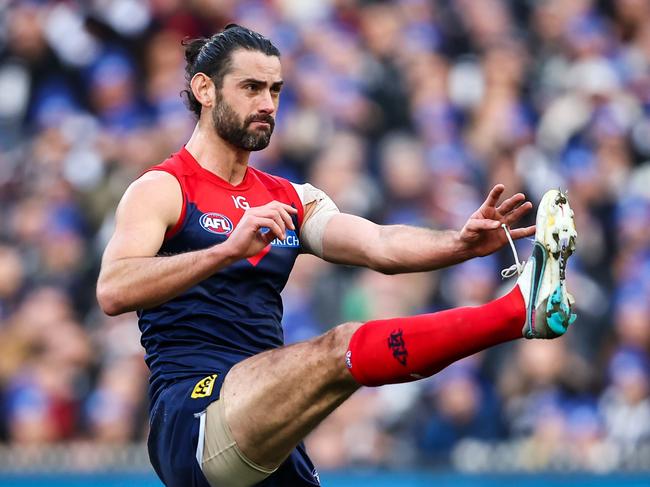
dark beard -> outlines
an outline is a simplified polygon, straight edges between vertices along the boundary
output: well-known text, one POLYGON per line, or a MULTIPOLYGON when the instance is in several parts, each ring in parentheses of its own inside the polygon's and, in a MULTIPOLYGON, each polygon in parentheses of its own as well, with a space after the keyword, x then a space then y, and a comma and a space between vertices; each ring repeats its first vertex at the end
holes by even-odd
POLYGON ((265 114, 254 115, 247 117, 242 124, 237 115, 230 105, 219 96, 212 112, 213 125, 218 135, 232 145, 240 149, 248 151, 258 151, 267 147, 270 142, 271 136, 275 126, 275 122, 271 115, 265 114), (267 130, 259 130, 249 131, 248 128, 252 122, 266 122, 271 127, 267 130))

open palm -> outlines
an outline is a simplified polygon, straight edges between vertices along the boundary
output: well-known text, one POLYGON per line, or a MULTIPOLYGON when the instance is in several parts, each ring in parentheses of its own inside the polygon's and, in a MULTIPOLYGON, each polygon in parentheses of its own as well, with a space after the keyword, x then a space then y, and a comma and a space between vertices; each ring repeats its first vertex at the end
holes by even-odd
MULTIPOLYGON (((460 231, 460 239, 475 256, 484 256, 492 253, 504 246, 507 242, 507 237, 500 225, 505 224, 509 227, 521 219, 526 213, 532 209, 532 203, 527 202, 524 194, 518 193, 505 200, 497 207, 497 203, 505 189, 504 185, 498 183, 492 189, 479 209, 473 213, 460 231)), ((518 239, 535 235, 535 225, 527 227, 509 230, 513 239, 518 239)))

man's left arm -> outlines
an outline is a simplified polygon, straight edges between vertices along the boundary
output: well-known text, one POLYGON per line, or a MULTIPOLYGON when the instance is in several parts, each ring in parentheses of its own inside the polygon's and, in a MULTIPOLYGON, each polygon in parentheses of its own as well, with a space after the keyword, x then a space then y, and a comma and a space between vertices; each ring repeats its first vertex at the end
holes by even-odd
MULTIPOLYGON (((471 215, 461 230, 439 231, 402 225, 381 226, 357 216, 342 213, 336 214, 329 219, 324 231, 322 243, 323 258, 329 262, 363 266, 388 274, 434 270, 458 263, 474 257, 488 255, 503 247, 507 242, 507 237, 500 225, 505 224, 509 227, 519 221, 533 206, 522 193, 515 194, 497 206, 498 202, 505 188, 500 184, 495 186, 479 209, 471 215)), ((535 226, 509 230, 513 239, 531 236, 535 233, 535 226)))

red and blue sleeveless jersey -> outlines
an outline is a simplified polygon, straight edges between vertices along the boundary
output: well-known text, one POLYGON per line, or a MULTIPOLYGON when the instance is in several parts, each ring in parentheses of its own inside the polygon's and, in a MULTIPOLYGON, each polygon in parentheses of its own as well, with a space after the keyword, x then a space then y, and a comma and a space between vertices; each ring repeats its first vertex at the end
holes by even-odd
POLYGON ((170 255, 202 249, 224 242, 238 224, 246 209, 276 200, 295 207, 299 211, 293 218, 296 231, 287 229, 285 240, 276 239, 256 256, 233 263, 174 298, 160 305, 138 311, 142 343, 146 351, 145 359, 151 371, 150 392, 152 406, 165 386, 189 378, 227 372, 234 364, 258 353, 283 345, 281 292, 286 283, 300 249, 298 236, 303 217, 303 206, 298 195, 290 182, 249 167, 242 182, 235 187, 201 166, 184 147, 164 162, 149 169, 168 172, 178 180, 183 194, 182 212, 176 225, 166 233, 159 255, 170 255))

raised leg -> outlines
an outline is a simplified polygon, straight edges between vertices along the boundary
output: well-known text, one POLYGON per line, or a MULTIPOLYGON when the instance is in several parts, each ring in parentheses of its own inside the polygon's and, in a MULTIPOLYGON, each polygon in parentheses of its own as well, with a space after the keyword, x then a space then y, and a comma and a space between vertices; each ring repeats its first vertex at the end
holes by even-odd
POLYGON ((263 353, 237 364, 227 375, 222 390, 225 418, 236 444, 247 459, 264 468, 276 468, 298 443, 330 413, 362 385, 377 385, 410 381, 430 376, 454 361, 496 344, 522 337, 521 331, 525 318, 525 304, 518 286, 508 295, 479 307, 458 308, 432 314, 362 323, 346 323, 315 339, 263 353))

